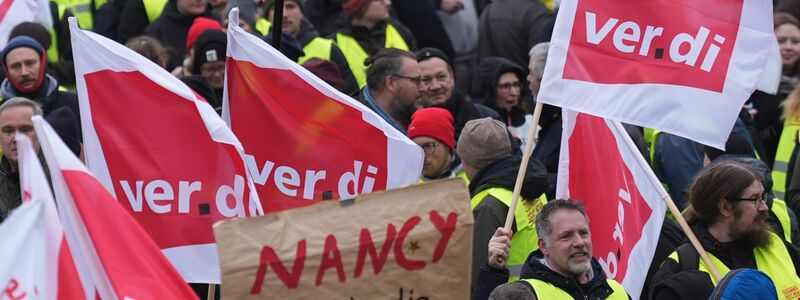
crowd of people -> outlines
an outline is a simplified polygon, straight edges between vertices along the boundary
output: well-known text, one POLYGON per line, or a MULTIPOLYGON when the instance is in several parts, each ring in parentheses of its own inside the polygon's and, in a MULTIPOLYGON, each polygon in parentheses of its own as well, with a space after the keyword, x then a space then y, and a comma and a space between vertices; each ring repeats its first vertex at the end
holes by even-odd
MULTIPOLYGON (((282 7, 280 52, 343 93, 352 96, 422 148, 426 155, 420 181, 459 177, 467 182, 475 221, 474 226, 471 289, 473 299, 625 299, 629 296, 619 283, 607 278, 593 255, 588 216, 579 201, 554 199, 562 131, 561 108, 545 105, 538 124, 533 124, 532 111, 544 72, 559 2, 550 0, 285 0, 282 7), (503 229, 524 147, 530 142, 534 145, 511 230, 503 229), (536 129, 536 139, 526 140, 531 126, 536 129)), ((732 293, 724 283, 732 277, 757 285, 745 295, 795 300, 800 294, 800 232, 796 215, 800 214, 800 175, 798 137, 800 118, 800 1, 796 0, 775 1, 774 30, 779 45, 783 67, 777 95, 756 91, 745 103, 723 151, 672 134, 625 124, 626 130, 679 207, 713 263, 726 279, 714 278, 672 218, 665 219, 652 263, 646 279, 641 299, 706 299, 713 293, 732 293)), ((225 77, 228 13, 237 6, 242 29, 271 43, 276 9, 274 0, 52 0, 52 28, 31 21, 17 24, 0 56, 5 78, 0 85, 0 140, 3 152, 0 168, 0 221, 21 202, 14 133, 34 134, 30 118, 43 114, 77 155, 81 155, 81 128, 67 18, 76 15, 81 26, 127 46, 179 78, 220 112, 225 77)))

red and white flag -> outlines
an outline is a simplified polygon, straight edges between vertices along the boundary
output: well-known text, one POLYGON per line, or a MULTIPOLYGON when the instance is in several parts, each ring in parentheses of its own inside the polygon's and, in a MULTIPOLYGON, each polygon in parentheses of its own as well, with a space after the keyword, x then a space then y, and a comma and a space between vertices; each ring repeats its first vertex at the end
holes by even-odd
POLYGON ((655 250, 666 209, 663 199, 667 195, 650 168, 620 123, 593 116, 563 109, 563 129, 556 197, 583 201, 590 221, 594 254, 609 277, 618 281, 635 300, 639 298, 649 266, 655 250))
POLYGON ((11 30, 20 23, 25 22, 35 22, 40 23, 46 28, 50 29, 53 23, 50 11, 49 1, 45 0, 2 0, 0 3, 0 49, 4 48, 8 41, 11 30))
POLYGON ((61 140, 52 128, 39 116, 34 116, 33 121, 34 127, 47 161, 51 177, 54 194, 58 204, 69 247, 81 273, 87 272, 97 293, 88 294, 98 296, 102 299, 195 299, 196 295, 180 276, 149 236, 130 214, 108 192, 61 140))
POLYGON ((2 299, 84 299, 87 292, 93 295, 93 287, 90 283, 83 286, 66 241, 64 231, 60 222, 49 184, 30 139, 26 136, 18 133, 15 138, 16 142, 22 197, 22 203, 0 227, 0 236, 4 237, 3 247, 0 247, 0 278, 2 299))
POLYGON ((421 148, 391 126, 368 108, 338 91, 302 67, 289 60, 265 42, 238 27, 238 10, 232 10, 229 19, 225 91, 223 98, 223 118, 227 119, 247 151, 246 162, 252 173, 266 212, 274 212, 307 205, 326 199, 349 199, 359 194, 405 186, 418 181, 424 157, 421 148))
POLYGON ((187 282, 206 283, 220 283, 219 266, 212 225, 219 220, 264 214, 251 177, 246 169, 241 145, 230 129, 209 104, 179 80, 149 60, 122 45, 94 33, 78 29, 75 20, 70 22, 86 160, 87 166, 103 185, 150 235, 187 282))
POLYGON ((775 42, 772 22, 772 2, 759 0, 728 1, 724 0, 633 1, 604 0, 563 0, 560 6, 538 99, 542 102, 623 122, 665 131, 722 149, 742 106, 755 89, 764 72, 771 49, 775 42))

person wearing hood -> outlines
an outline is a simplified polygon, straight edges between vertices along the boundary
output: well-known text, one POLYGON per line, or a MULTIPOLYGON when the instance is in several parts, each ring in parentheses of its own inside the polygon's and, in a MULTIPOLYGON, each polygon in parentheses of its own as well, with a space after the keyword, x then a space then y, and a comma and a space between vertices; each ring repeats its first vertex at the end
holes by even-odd
POLYGON ((527 133, 532 123, 532 117, 523 106, 522 99, 524 88, 523 81, 526 77, 525 72, 520 66, 504 58, 496 57, 489 57, 480 61, 478 68, 473 81, 473 98, 476 102, 484 105, 496 111, 501 117, 500 121, 504 122, 515 138, 519 140, 524 148, 527 133))
POLYGON ((45 72, 47 61, 47 55, 42 45, 30 37, 22 35, 10 40, 2 52, 2 64, 7 77, 0 85, 0 95, 4 99, 10 99, 16 97, 22 97, 30 99, 40 105, 45 115, 61 107, 69 107, 76 117, 76 122, 80 129, 80 113, 77 94, 58 90, 58 81, 53 77, 45 72))
MULTIPOLYGON (((470 180, 469 189, 474 220, 473 233, 472 285, 473 287, 480 267, 486 264, 487 252, 486 245, 498 227, 503 227, 508 213, 521 160, 520 156, 512 150, 518 147, 510 137, 505 125, 498 121, 490 118, 469 120, 462 131, 457 143, 456 152, 461 159, 466 176, 470 180)), ((512 226, 514 249, 510 254, 509 265, 515 272, 511 276, 519 276, 518 272, 527 255, 537 248, 533 217, 546 201, 542 195, 546 188, 547 173, 543 165, 535 159, 531 159, 524 177, 519 204, 515 213, 515 221, 512 226)))
MULTIPOLYGON (((335 63, 340 72, 345 85, 344 90, 346 94, 352 95, 356 95, 359 89, 357 82, 341 49, 335 44, 333 40, 321 37, 311 23, 305 19, 304 12, 304 0, 286 0, 284 3, 282 19, 282 31, 287 32, 292 35, 302 47, 305 54, 298 59, 298 64, 302 64, 311 59, 314 58, 335 63)), ((265 5, 266 16, 271 23, 274 19, 274 0, 268 0, 265 5)))
MULTIPOLYGON (((528 295, 535 299, 631 299, 623 287, 613 279, 608 278, 597 260, 593 258, 591 233, 589 227, 589 220, 584 207, 581 203, 567 199, 559 199, 546 203, 536 217, 536 225, 538 249, 528 256, 521 271, 521 280, 510 284, 527 286, 528 295)), ((488 261, 482 269, 479 280, 480 284, 473 294, 472 299, 488 299, 491 291, 509 280, 509 251, 518 246, 510 241, 511 233, 500 227, 488 244, 488 261)))
POLYGON ((167 70, 171 71, 180 66, 187 53, 186 47, 189 30, 196 18, 201 16, 214 19, 211 13, 211 7, 206 0, 169 0, 164 8, 162 14, 145 29, 145 34, 153 37, 162 42, 169 52, 169 58, 167 64, 167 70))

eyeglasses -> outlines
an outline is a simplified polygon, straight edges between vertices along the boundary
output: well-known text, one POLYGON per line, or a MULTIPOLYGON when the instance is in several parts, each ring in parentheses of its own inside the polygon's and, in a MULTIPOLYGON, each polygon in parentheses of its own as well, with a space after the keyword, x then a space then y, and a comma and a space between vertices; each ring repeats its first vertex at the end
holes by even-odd
POLYGON ((521 87, 520 82, 516 81, 518 82, 512 82, 501 84, 500 83, 497 87, 501 89, 510 90, 513 88, 517 88, 518 89, 521 87))
POLYGON ((734 198, 730 200, 739 201, 750 201, 754 202, 754 205, 757 209, 762 203, 766 203, 767 194, 765 191, 755 198, 734 198))
POLYGON ((225 63, 219 64, 205 63, 207 64, 202 65, 200 69, 201 73, 210 74, 217 72, 215 73, 223 73, 224 75, 225 69, 225 63))
POLYGON ((422 76, 414 77, 405 76, 396 74, 393 74, 389 76, 391 76, 409 80, 412 81, 415 85, 419 86, 422 84, 423 80, 422 76))
POLYGON ((434 154, 439 144, 442 144, 438 142, 429 142, 421 145, 419 145, 423 148, 425 155, 430 155, 434 154))

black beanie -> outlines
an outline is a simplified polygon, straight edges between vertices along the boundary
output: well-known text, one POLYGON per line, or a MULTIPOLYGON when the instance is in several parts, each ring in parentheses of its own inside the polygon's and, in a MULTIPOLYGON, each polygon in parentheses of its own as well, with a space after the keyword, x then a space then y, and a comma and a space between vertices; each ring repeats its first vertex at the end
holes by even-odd
POLYGON ((200 74, 201 66, 208 62, 219 61, 224 62, 226 58, 227 38, 226 34, 223 31, 214 29, 210 29, 202 32, 198 37, 193 47, 194 51, 194 57, 192 63, 191 74, 200 74))

